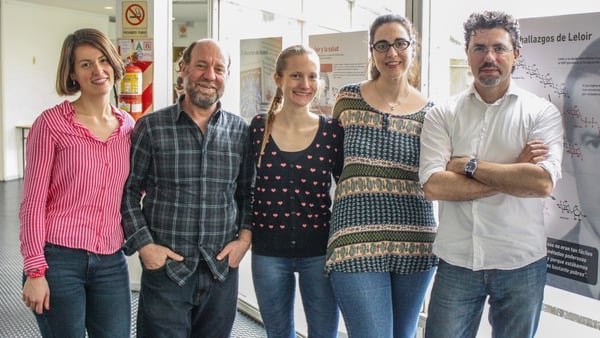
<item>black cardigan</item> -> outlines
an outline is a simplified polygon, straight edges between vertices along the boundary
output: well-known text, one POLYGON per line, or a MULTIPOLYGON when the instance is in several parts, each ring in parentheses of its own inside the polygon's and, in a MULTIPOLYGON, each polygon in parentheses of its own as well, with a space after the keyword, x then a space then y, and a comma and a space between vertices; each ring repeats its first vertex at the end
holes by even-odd
MULTIPOLYGON (((320 115, 319 129, 313 142, 304 150, 297 152, 282 152, 270 137, 261 162, 261 167, 257 169, 255 186, 253 190, 252 249, 254 254, 282 257, 309 257, 325 255, 329 229, 331 199, 330 192, 332 177, 337 181, 343 167, 343 130, 338 121, 320 115)), ((255 163, 257 162, 262 142, 266 115, 261 113, 253 118, 250 129, 255 163)))

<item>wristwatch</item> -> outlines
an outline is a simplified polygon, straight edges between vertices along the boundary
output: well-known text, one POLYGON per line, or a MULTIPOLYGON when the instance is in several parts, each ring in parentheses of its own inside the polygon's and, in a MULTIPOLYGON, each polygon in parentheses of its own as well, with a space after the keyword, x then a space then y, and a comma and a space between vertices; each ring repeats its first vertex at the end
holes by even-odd
POLYGON ((475 158, 471 158, 465 165, 464 171, 465 169, 465 175, 469 178, 474 178, 474 174, 477 168, 477 159, 475 158))

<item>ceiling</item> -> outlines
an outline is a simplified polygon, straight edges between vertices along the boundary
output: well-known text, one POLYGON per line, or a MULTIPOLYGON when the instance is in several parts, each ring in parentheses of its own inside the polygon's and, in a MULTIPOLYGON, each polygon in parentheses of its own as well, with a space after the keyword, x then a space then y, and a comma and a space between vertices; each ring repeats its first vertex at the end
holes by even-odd
MULTIPOLYGON (((108 16, 115 16, 115 12, 116 0, 53 0, 50 2, 47 0, 19 0, 25 2, 48 6, 58 7, 99 14, 105 14, 108 16), (105 7, 112 7, 112 9, 105 9, 105 7)), ((173 12, 174 20, 181 21, 206 21, 208 2, 208 0, 173 0, 173 12)), ((163 0, 154 0, 157 1, 165 1, 163 0)))

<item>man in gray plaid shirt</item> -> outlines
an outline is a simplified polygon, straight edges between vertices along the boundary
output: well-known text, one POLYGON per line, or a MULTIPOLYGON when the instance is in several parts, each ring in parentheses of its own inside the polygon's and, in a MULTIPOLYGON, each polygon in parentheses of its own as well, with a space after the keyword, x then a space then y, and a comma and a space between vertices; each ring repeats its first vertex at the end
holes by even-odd
POLYGON ((248 123, 240 116, 223 110, 220 102, 229 72, 230 58, 217 41, 205 39, 192 43, 184 52, 181 72, 184 93, 176 104, 146 115, 139 119, 132 134, 131 157, 131 172, 126 184, 122 204, 123 225, 126 237, 125 250, 128 255, 138 251, 143 267, 137 325, 137 337, 229 337, 236 314, 238 283, 238 265, 251 244, 250 209, 251 186, 254 176, 254 168, 250 151, 248 123))

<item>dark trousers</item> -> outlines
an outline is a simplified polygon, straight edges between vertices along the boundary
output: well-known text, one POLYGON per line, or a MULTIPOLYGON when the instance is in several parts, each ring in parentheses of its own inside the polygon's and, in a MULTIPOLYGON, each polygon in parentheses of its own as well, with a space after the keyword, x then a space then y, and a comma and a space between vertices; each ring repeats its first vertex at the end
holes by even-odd
POLYGON ((192 337, 215 338, 226 338, 230 336, 237 310, 238 278, 238 269, 230 269, 227 279, 223 282, 214 279, 205 262, 200 262, 198 269, 186 282, 183 286, 179 286, 167 276, 165 267, 155 270, 142 270, 141 285, 137 323, 137 337, 150 338, 185 338, 192 337))

